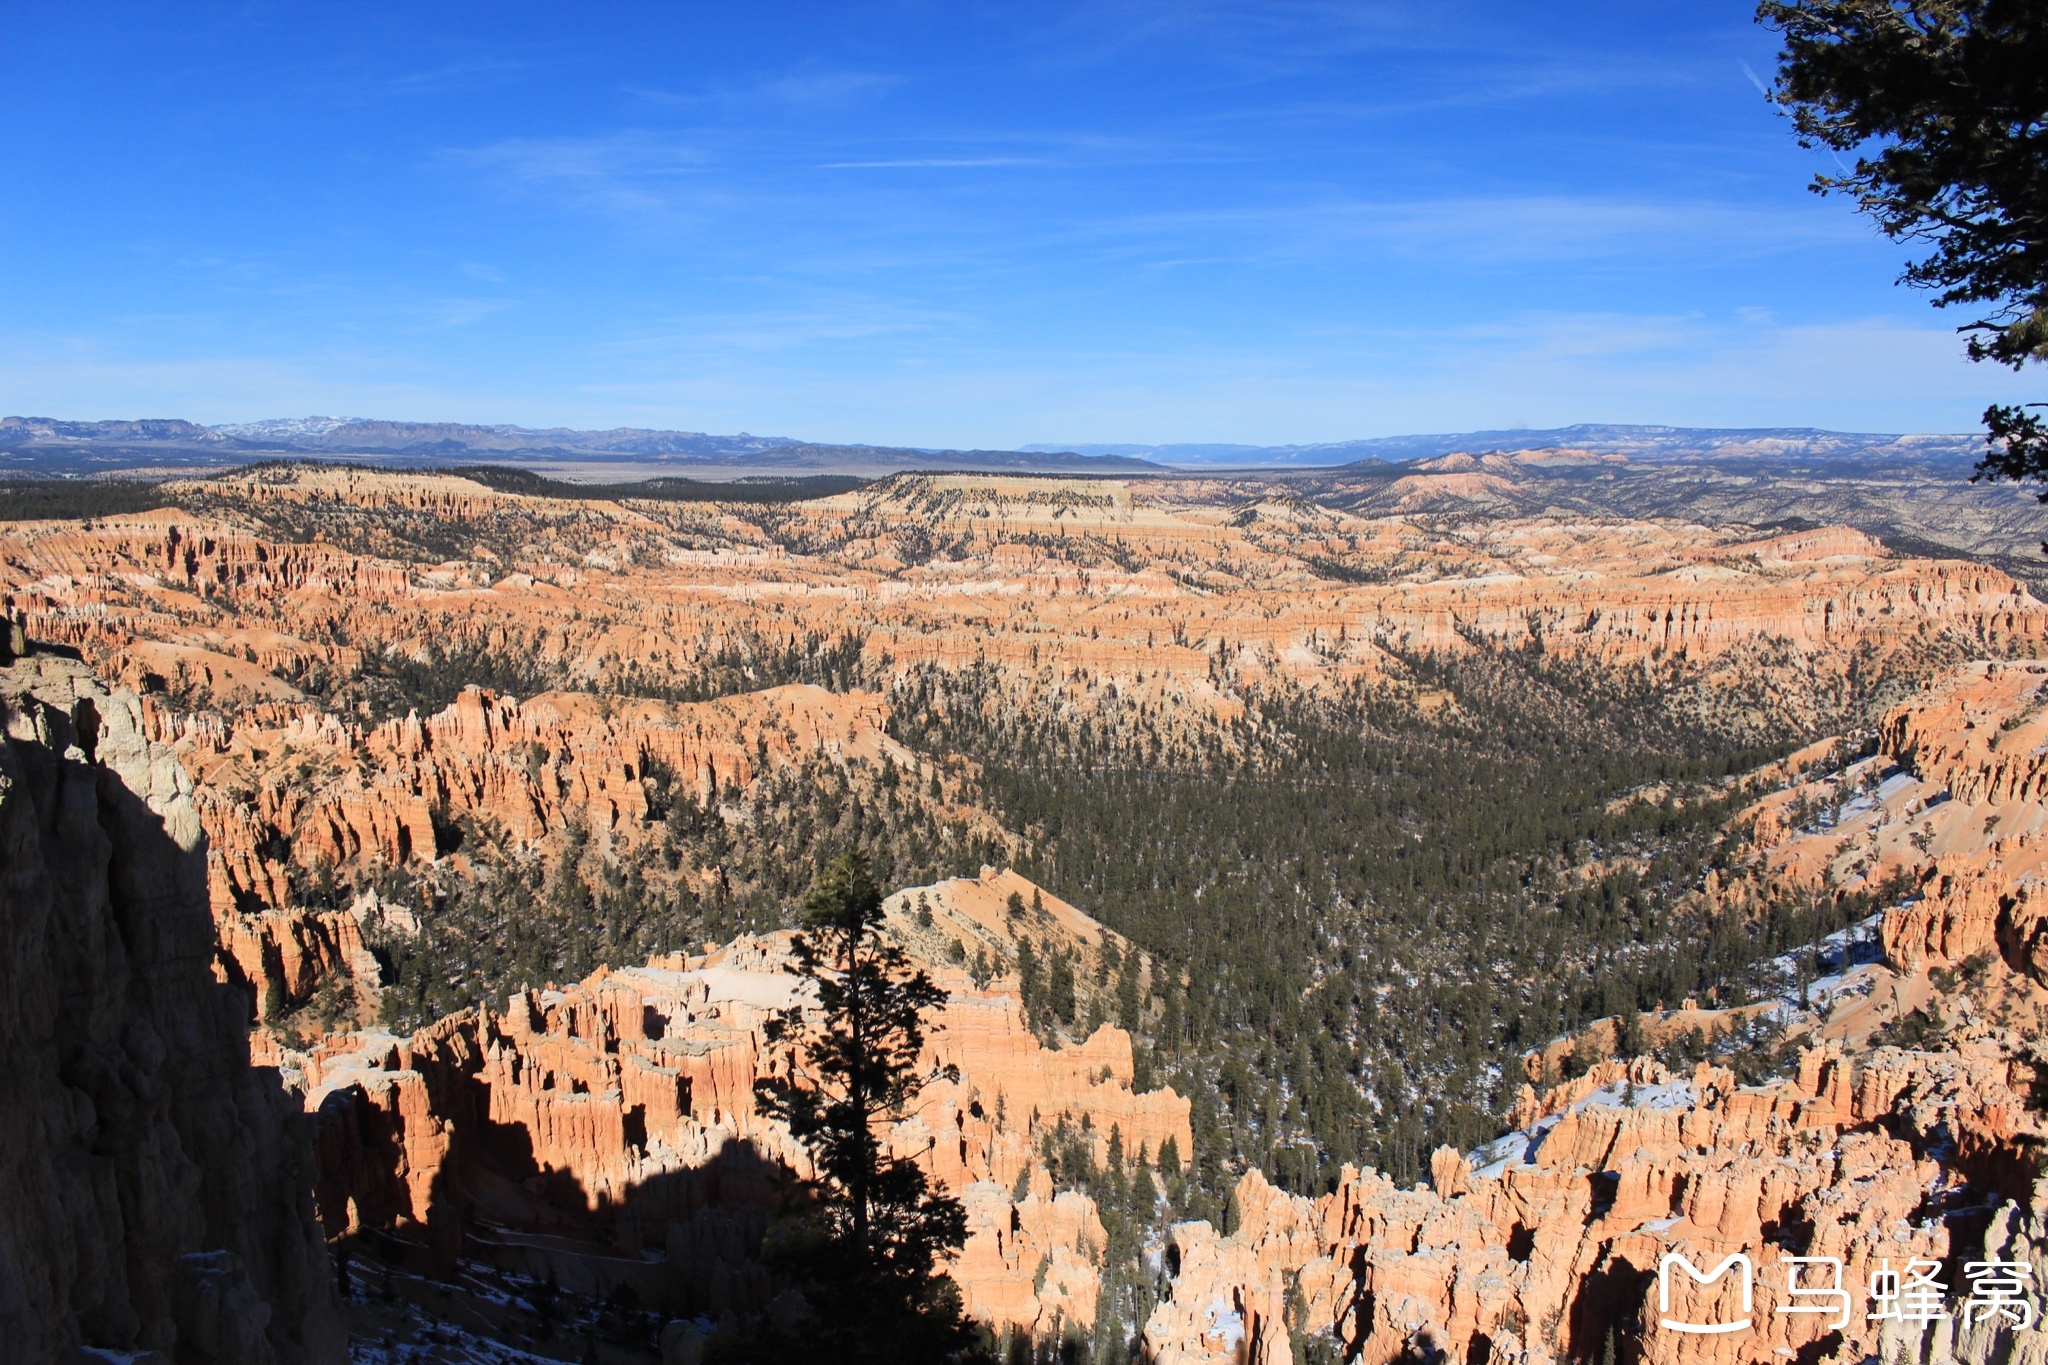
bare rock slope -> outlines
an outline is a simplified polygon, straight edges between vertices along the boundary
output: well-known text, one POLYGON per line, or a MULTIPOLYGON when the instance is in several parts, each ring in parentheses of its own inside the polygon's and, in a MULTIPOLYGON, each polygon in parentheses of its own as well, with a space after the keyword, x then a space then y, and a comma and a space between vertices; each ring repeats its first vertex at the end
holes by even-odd
MULTIPOLYGON (((617 972, 605 971, 565 990, 520 992, 502 1010, 465 1010, 404 1039, 381 1033, 337 1034, 286 1058, 304 1078, 306 1108, 320 1116, 321 1214, 336 1237, 388 1231, 446 1266, 465 1255, 601 1298, 630 1285, 635 1301, 672 1313, 719 1317, 766 1306, 771 1280, 758 1259, 762 1235, 794 1178, 811 1175, 810 1160, 780 1122, 758 1111, 754 1083, 789 1065, 789 1046, 769 1043, 762 1027, 775 1011, 810 999, 789 966, 788 934, 777 933, 617 972)), ((952 1270, 971 1315, 992 1327, 1056 1339, 1060 1324, 1094 1322, 1104 1228, 1086 1193, 1055 1189, 1041 1149, 1050 1134, 1080 1132, 1098 1161, 1115 1145, 1134 1154, 1192 1149, 1189 1101, 1171 1090, 1136 1087, 1130 1034, 1108 1023, 1077 1044, 1049 1048, 1028 1028, 1011 981, 977 989, 963 971, 939 969, 950 996, 933 1018, 926 1062, 936 1080, 888 1136, 897 1156, 918 1161, 967 1207, 969 1238, 952 1270)), ((1003 945, 1006 896, 1036 889, 1013 873, 989 871, 889 898, 887 931, 918 949, 918 904, 933 916, 926 940, 953 933, 1003 945)), ((1098 947, 1109 932, 1064 902, 1047 900, 1032 914, 1043 941, 1098 947)))
POLYGON ((169 750, 144 738, 137 698, 104 690, 83 666, 45 655, 0 670, 7 743, 0 747, 0 1343, 6 1365, 42 1365, 86 1347, 193 1365, 323 1364, 344 1359, 345 1343, 320 1230, 313 1216, 308 1126, 271 1071, 249 1066, 244 996, 216 982, 202 831, 185 773, 169 750))
MULTIPOLYGON (((1608 1059, 1542 1094, 1525 1088, 1512 1131, 1470 1153, 1440 1149, 1428 1181, 1404 1190, 1378 1172, 1347 1170, 1324 1199, 1288 1196, 1249 1171, 1236 1189, 1241 1221, 1226 1234, 1204 1222, 1177 1224, 1167 1236, 1171 1289, 1144 1329, 1148 1361, 1286 1363, 1295 1344, 1316 1339, 1366 1365, 1422 1358, 1539 1365, 1603 1357, 1662 1362, 1983 1361, 2035 1365, 2048 1357, 2036 1323, 2048 1188, 2039 1171, 2048 978, 2039 949, 2040 769, 2048 744, 2041 664, 1978 663, 1934 682, 1883 719, 1877 753, 1820 780, 1790 786, 1745 813, 1762 844, 1752 865, 1713 892, 1731 915, 1756 898, 1753 881, 1836 887, 1895 874, 1917 889, 1875 925, 1884 956, 1813 984, 1811 999, 1777 1004, 1802 1046, 1793 1075, 1754 1086, 1704 1062, 1685 1075, 1646 1057, 1608 1059), (1995 1262, 2024 1266, 2032 1308, 2006 1310, 1973 1292, 1969 1268, 1995 1262), (1939 1285, 1920 1320, 1886 1309, 1871 1288, 1916 1263, 1939 1285), (1732 1276, 1701 1286, 1667 1268, 1671 1255, 1707 1271, 1734 1254, 1750 1258, 1749 1292, 1732 1276)), ((1685 1010, 1643 1020, 1650 1034, 1726 1024, 1736 1012, 1685 1010)))

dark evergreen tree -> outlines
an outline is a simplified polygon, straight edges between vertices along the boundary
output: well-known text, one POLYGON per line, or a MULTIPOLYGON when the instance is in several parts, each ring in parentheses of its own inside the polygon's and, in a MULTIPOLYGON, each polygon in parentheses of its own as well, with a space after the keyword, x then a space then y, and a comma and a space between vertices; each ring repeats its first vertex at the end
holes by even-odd
POLYGON ((1076 986, 1070 953, 1059 951, 1052 955, 1047 975, 1047 1005, 1053 1015, 1063 1024, 1072 1024, 1076 1015, 1076 986))
POLYGON ((1139 978, 1141 967, 1137 953, 1133 951, 1125 958, 1119 975, 1116 996, 1118 1025, 1128 1032, 1137 1033, 1141 1021, 1140 995, 1141 985, 1139 978))
POLYGON ((1017 969, 1019 977, 1019 995, 1028 1022, 1035 1024, 1042 1009, 1040 965, 1038 956, 1029 938, 1025 938, 1020 941, 1017 960, 1017 969))
POLYGON ((939 1361, 957 1353, 971 1341, 956 1287, 938 1268, 938 1257, 965 1242, 965 1213, 957 1200, 932 1190, 918 1159, 890 1156, 885 1129, 918 1095, 929 1078, 919 1072, 927 1012, 942 1002, 945 993, 880 935, 883 897, 861 855, 850 852, 828 863, 805 901, 805 929, 794 938, 792 972, 805 979, 816 998, 815 1015, 794 1006, 770 1022, 770 1040, 794 1044, 788 1073, 757 1081, 757 1098, 810 1152, 817 1169, 810 1215, 791 1232, 770 1242, 769 1258, 802 1286, 812 1312, 799 1341, 783 1341, 771 1333, 747 1343, 742 1359, 820 1358, 821 1353, 856 1361, 939 1361))
MULTIPOLYGON (((1929 244, 1932 252, 1906 269, 1903 282, 1935 290, 1937 305, 1982 308, 1984 314, 1966 325, 1971 358, 2012 365, 2048 359, 2048 131, 2048 12, 2035 0, 1763 0, 1757 17, 1785 37, 1774 98, 1791 110, 1802 143, 1859 155, 1845 175, 1815 177, 1817 192, 1848 192, 1889 237, 1929 244)), ((2048 480, 2048 424, 2017 406, 1992 405, 1985 414, 1991 448, 1979 466, 1978 478, 2048 480)))

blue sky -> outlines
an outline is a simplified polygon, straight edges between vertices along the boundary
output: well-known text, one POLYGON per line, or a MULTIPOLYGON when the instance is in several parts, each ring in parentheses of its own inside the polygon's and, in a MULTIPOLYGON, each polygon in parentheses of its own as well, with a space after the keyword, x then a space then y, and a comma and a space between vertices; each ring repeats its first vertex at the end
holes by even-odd
POLYGON ((1904 257, 1841 202, 1805 191, 1822 155, 1800 150, 1758 89, 1776 50, 1743 3, 1287 4, 72 5, 0 1, 8 131, 0 153, 0 411, 67 417, 185 416, 208 423, 318 413, 573 426, 635 425, 939 446, 1108 441, 1278 443, 1582 421, 1968 431, 1985 403, 2039 387, 1961 359, 1952 318, 1892 282, 1904 257))

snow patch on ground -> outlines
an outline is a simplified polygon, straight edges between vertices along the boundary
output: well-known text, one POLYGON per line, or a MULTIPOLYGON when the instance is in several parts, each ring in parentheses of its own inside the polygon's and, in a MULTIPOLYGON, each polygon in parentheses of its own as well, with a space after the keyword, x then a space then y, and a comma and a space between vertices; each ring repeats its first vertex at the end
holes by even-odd
MULTIPOLYGON (((1468 1154, 1467 1160, 1476 1175, 1497 1178, 1513 1165, 1533 1164, 1544 1140, 1566 1113, 1578 1113, 1589 1107, 1618 1108, 1631 1107, 1628 1085, 1611 1085, 1592 1092, 1557 1114, 1547 1115, 1525 1128, 1506 1133, 1468 1154)), ((1691 1108, 1696 1099, 1689 1081, 1676 1080, 1660 1084, 1634 1086, 1632 1107, 1667 1110, 1691 1108)))
POLYGON ((1872 990, 1872 968, 1882 962, 1880 931, 1885 912, 1881 911, 1820 940, 1811 961, 1817 976, 1806 986, 1806 1009, 1802 1012, 1798 980, 1802 952, 1787 953, 1773 959, 1770 965, 1784 984, 1784 990, 1768 1017, 1788 1025, 1808 1013, 1826 1015, 1840 999, 1866 995, 1872 990))
POLYGON ((1210 1325, 1204 1334, 1205 1338, 1216 1338, 1222 1341, 1222 1350, 1234 1358, 1246 1334, 1243 1316, 1232 1308, 1228 1301, 1219 1294, 1204 1310, 1210 1325))

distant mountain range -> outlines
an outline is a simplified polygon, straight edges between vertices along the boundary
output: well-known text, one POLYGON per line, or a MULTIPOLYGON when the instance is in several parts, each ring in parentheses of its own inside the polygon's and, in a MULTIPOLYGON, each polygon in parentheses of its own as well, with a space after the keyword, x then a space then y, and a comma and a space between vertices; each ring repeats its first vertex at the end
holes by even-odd
POLYGON ((385 464, 499 463, 675 469, 722 475, 848 473, 874 476, 906 469, 952 469, 1111 473, 1166 472, 1155 462, 1121 455, 1047 451, 933 450, 809 442, 797 439, 622 428, 602 431, 316 417, 206 426, 175 419, 77 422, 35 417, 0 417, 0 466, 21 472, 78 473, 241 464, 268 456, 357 457, 385 464))
POLYGON ((1589 424, 1542 430, 1517 429, 1390 437, 1306 445, 1176 444, 1033 445, 1013 450, 943 450, 813 442, 795 438, 618 428, 601 431, 314 416, 207 426, 176 419, 83 422, 34 417, 0 417, 0 470, 57 475, 224 466, 270 457, 356 458, 405 465, 490 462, 553 468, 573 477, 616 477, 621 470, 684 471, 707 478, 842 473, 872 477, 907 469, 1146 474, 1181 470, 1327 469, 1351 465, 1402 464, 1452 453, 1570 448, 1625 456, 1640 462, 1681 461, 1854 464, 1907 462, 1958 465, 1974 461, 1982 451, 1982 436, 1846 433, 1807 428, 1702 429, 1661 426, 1589 424))
POLYGON ((1982 434, 1909 435, 1837 432, 1811 428, 1692 428, 1646 425, 1582 424, 1552 429, 1514 429, 1398 436, 1318 444, 1263 446, 1232 444, 1126 444, 1026 445, 1022 450, 1133 457, 1183 469, 1264 468, 1325 468, 1363 462, 1402 463, 1460 452, 1574 449, 1626 455, 1634 460, 1741 459, 1859 461, 1880 458, 1976 461, 1983 449, 1982 434))

